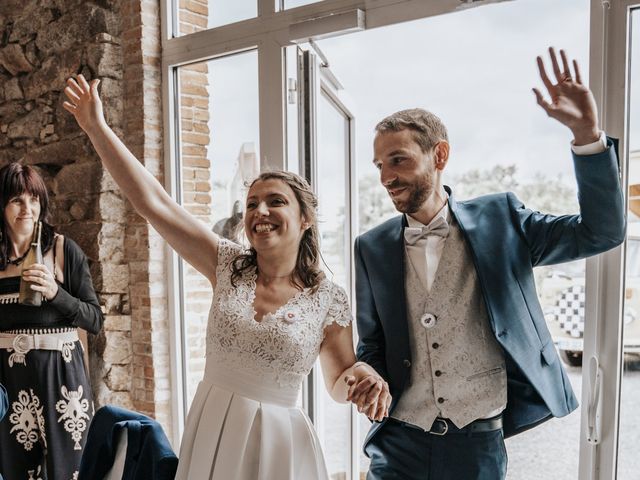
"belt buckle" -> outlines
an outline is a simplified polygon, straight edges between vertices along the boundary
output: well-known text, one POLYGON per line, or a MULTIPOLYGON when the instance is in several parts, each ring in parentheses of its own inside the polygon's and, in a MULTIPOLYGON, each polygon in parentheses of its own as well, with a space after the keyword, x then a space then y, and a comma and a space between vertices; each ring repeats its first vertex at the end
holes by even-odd
POLYGON ((30 350, 28 343, 29 335, 23 334, 18 334, 14 337, 12 345, 15 352, 22 355, 27 354, 30 350))
MULTIPOLYGON (((443 419, 439 418, 436 418, 434 424, 435 426, 435 422, 439 422, 443 424, 444 427, 442 432, 429 431, 430 434, 441 436, 445 435, 448 431, 448 426, 447 422, 443 419)), ((432 428, 433 430, 433 426, 432 424, 432 428)))

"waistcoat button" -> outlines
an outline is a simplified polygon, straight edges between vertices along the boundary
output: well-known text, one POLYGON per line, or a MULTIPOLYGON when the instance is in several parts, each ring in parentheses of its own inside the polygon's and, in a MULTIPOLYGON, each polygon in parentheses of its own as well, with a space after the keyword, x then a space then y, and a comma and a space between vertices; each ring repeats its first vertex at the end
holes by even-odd
POLYGON ((429 329, 435 326, 436 324, 437 317, 434 315, 430 313, 424 313, 421 318, 420 321, 423 327, 429 329))

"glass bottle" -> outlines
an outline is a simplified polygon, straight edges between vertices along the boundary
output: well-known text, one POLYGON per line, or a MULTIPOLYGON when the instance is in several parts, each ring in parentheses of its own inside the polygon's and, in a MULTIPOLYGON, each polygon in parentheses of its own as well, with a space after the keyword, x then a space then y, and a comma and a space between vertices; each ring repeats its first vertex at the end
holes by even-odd
MULTIPOLYGON (((32 264, 43 264, 43 259, 41 247, 41 237, 42 223, 38 221, 34 223, 34 231, 29 251, 22 264, 22 272, 31 268, 32 264)), ((19 298, 19 303, 24 305, 35 306, 41 306, 42 300, 42 292, 31 289, 31 285, 38 285, 32 282, 25 281, 21 274, 19 298)))

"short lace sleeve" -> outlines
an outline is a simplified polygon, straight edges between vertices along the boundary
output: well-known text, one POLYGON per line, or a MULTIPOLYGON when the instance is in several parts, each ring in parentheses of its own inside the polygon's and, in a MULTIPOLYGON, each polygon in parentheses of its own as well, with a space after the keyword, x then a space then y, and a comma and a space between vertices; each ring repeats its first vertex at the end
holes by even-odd
POLYGON ((238 255, 244 252, 243 247, 225 238, 219 238, 218 249, 218 262, 216 270, 216 276, 219 277, 222 272, 226 272, 230 273, 230 264, 238 255))
POLYGON ((348 298, 344 289, 336 284, 332 284, 332 294, 330 297, 329 302, 330 302, 325 319, 323 323, 323 327, 326 327, 334 323, 334 322, 343 327, 348 326, 352 321, 352 316, 348 298))

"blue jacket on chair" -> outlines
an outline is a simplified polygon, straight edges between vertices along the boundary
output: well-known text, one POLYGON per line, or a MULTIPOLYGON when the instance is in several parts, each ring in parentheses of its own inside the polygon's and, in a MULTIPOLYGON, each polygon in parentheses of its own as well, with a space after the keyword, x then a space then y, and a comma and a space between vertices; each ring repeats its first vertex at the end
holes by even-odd
POLYGON ((114 461, 117 447, 117 442, 123 429, 127 429, 127 443, 126 458, 122 480, 173 480, 177 469, 178 459, 173 451, 165 434, 158 422, 144 415, 114 406, 104 406, 97 411, 92 421, 88 434, 87 441, 80 466, 79 475, 79 480, 95 480, 102 479, 110 470, 114 461))
MULTIPOLYGON (((0 422, 3 419, 9 407, 9 404, 7 395, 5 387, 1 384, 0 385, 0 422)), ((3 478, 1 474, 0 475, 0 480, 3 478)))
MULTIPOLYGON (((508 384, 506 409, 504 413, 504 432, 507 437, 528 429, 554 416, 562 417, 579 406, 567 376, 560 363, 538 299, 534 280, 533 267, 576 260, 603 252, 622 243, 625 237, 624 199, 620 186, 619 171, 613 140, 609 139, 607 149, 600 154, 573 157, 579 195, 580 215, 551 216, 527 209, 512 193, 493 194, 457 203, 448 188, 450 211, 460 227, 472 254, 493 332, 505 354, 508 384)), ((355 247, 357 319, 359 339, 357 354, 359 360, 369 363, 388 381, 393 399, 390 411, 391 415, 409 380, 411 357, 405 300, 403 229, 407 226, 405 216, 398 216, 357 237, 355 247)), ((374 424, 365 443, 381 428, 382 424, 374 424)))
POLYGON ((6 391, 6 390, 2 384, 0 384, 0 421, 2 420, 6 413, 9 407, 8 398, 6 391))

